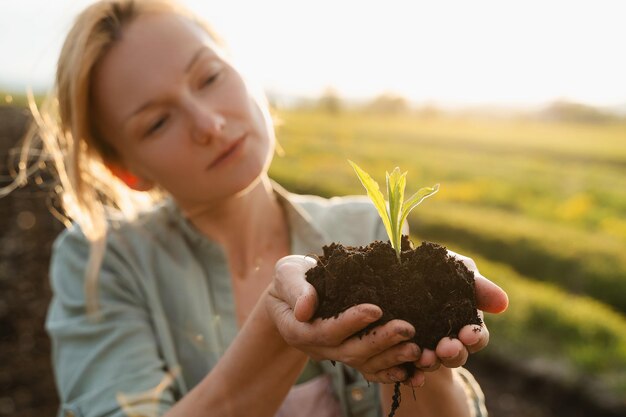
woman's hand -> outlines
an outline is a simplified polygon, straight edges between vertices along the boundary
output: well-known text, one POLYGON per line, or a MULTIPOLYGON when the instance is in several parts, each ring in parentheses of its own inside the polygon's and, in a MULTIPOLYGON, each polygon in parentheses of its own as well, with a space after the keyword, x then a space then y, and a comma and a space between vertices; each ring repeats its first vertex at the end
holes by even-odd
POLYGON ((313 258, 293 255, 281 259, 276 265, 275 278, 270 287, 267 308, 280 333, 288 344, 304 352, 316 360, 332 360, 341 362, 360 371, 366 379, 376 382, 390 383, 406 379, 406 371, 398 366, 403 363, 417 361, 420 356, 420 349, 413 343, 405 343, 414 336, 414 327, 407 322, 399 320, 393 320, 360 337, 354 336, 358 331, 382 317, 382 309, 372 304, 363 304, 352 307, 342 313, 336 318, 311 320, 317 306, 317 295, 314 288, 305 280, 305 272, 317 264, 313 258))
MULTIPOLYGON (((434 351, 425 348, 420 358, 415 364, 418 368, 426 372, 436 370, 441 365, 451 368, 464 365, 470 353, 474 353, 486 347, 489 341, 489 332, 483 321, 483 325, 469 325, 462 328, 459 333, 458 338, 445 338, 440 341, 434 351)), ((501 288, 480 274, 475 263, 471 258, 448 251, 450 255, 463 262, 468 269, 474 273, 478 313, 482 321, 484 317, 483 310, 492 313, 502 313, 508 306, 508 296, 501 288)))
MULTIPOLYGON (((370 381, 388 383, 403 381, 414 386, 421 386, 424 382, 424 372, 436 370, 442 364, 447 367, 458 367, 465 363, 469 354, 480 350, 488 344, 489 334, 486 326, 467 325, 459 333, 458 338, 443 338, 434 351, 426 349, 422 352, 416 344, 407 342, 413 337, 415 330, 410 323, 400 320, 393 320, 360 337, 352 336, 357 332, 380 318, 382 314, 381 308, 371 304, 363 304, 352 307, 333 319, 310 321, 317 306, 317 295, 314 288, 305 279, 305 272, 317 264, 311 257, 293 255, 281 259, 276 265, 274 281, 270 287, 267 308, 280 333, 288 344, 304 352, 316 360, 328 359, 342 362, 358 370, 370 381), (407 362, 414 362, 418 369, 409 380, 406 369, 400 365, 407 362)), ((469 258, 452 253, 474 272, 478 309, 494 313, 503 312, 509 303, 506 293, 496 285, 479 274, 474 262, 469 258)))

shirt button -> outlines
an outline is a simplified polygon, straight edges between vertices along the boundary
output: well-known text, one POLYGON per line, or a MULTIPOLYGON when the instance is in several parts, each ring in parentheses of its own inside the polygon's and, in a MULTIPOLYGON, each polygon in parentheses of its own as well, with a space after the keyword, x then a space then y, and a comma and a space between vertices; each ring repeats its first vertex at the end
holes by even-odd
POLYGON ((351 396, 353 400, 358 402, 359 401, 363 400, 364 396, 363 390, 360 388, 353 388, 351 391, 351 396))

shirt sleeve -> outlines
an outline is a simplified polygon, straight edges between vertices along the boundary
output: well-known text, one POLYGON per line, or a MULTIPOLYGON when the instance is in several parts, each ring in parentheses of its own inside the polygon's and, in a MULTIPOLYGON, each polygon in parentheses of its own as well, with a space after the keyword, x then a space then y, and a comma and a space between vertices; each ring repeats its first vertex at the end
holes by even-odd
POLYGON ((477 417, 487 417, 488 413, 485 404, 485 398, 483 392, 478 383, 470 372, 464 368, 460 367, 455 369, 455 373, 461 381, 467 396, 468 404, 472 413, 471 415, 477 417))
POLYGON ((98 280, 98 310, 96 315, 86 313, 85 272, 90 249, 88 241, 77 229, 64 232, 55 242, 50 272, 53 296, 45 325, 52 341, 53 353, 52 361, 61 404, 58 416, 94 417, 107 416, 139 416, 154 417, 162 414, 175 402, 174 373, 167 369, 159 349, 144 298, 128 264, 119 253, 107 249, 98 280))

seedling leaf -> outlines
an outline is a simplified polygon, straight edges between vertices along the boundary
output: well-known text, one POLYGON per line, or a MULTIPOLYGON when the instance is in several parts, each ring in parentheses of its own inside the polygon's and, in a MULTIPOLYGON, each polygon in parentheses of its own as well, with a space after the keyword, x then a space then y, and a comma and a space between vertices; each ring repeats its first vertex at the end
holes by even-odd
POLYGON ((391 173, 392 174, 386 173, 387 183, 387 189, 390 221, 392 234, 389 238, 398 256, 401 244, 401 228, 402 230, 401 216, 403 209, 402 205, 404 198, 404 192, 406 184, 406 172, 401 175, 400 170, 397 166, 391 173))
POLYGON ((387 211, 387 206, 385 202, 384 197, 380 190, 378 183, 366 172, 353 162, 348 160, 356 173, 360 181, 366 190, 369 198, 370 198, 377 210, 382 220, 388 235, 391 237, 392 233, 391 225, 389 219, 389 215, 387 211))
POLYGON ((402 227, 411 210, 417 206, 425 199, 438 191, 439 185, 437 184, 432 187, 423 187, 404 202, 404 193, 406 185, 406 178, 407 172, 402 173, 397 166, 390 174, 386 171, 386 180, 388 203, 385 202, 384 197, 380 190, 378 183, 372 179, 370 175, 353 162, 348 160, 353 168, 377 210, 382 220, 390 240, 391 245, 395 250, 398 261, 400 261, 401 247, 402 227))
POLYGON ((403 205, 402 214, 400 224, 403 224, 411 210, 412 210, 417 206, 425 199, 433 195, 438 192, 439 188, 439 184, 436 184, 432 187, 424 187, 419 190, 405 201, 403 205))

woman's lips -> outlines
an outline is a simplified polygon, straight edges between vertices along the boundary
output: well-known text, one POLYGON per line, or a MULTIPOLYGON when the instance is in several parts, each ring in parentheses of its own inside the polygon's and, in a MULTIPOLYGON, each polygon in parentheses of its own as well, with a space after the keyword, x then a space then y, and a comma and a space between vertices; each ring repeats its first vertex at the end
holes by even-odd
POLYGON ((221 152, 219 156, 209 165, 208 169, 214 168, 222 163, 226 161, 238 151, 243 143, 247 135, 243 135, 237 139, 221 152))

